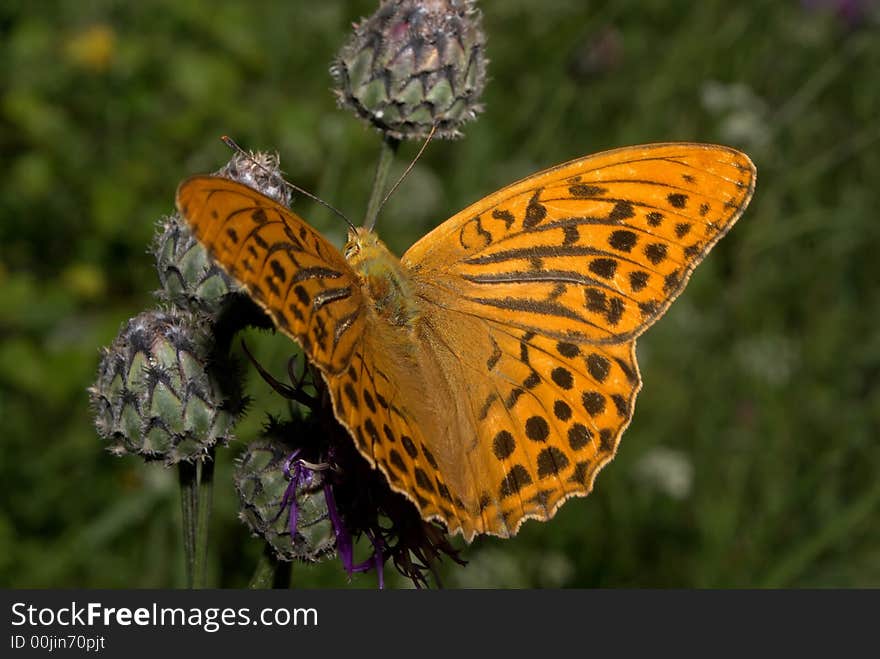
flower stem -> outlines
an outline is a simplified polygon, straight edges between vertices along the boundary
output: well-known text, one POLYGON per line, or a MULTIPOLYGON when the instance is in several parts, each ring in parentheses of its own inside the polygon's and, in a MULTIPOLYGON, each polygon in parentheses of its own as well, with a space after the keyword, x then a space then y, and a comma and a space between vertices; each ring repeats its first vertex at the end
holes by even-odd
POLYGON ((208 457, 199 463, 199 469, 197 525, 195 543, 194 588, 202 588, 206 587, 208 547, 209 525, 212 507, 214 472, 215 450, 211 446, 208 457))
POLYGON ((264 548, 248 586, 249 589, 268 589, 272 588, 275 581, 275 577, 279 563, 272 550, 267 543, 264 548))
POLYGON ((181 498, 182 527, 185 559, 186 587, 192 589, 194 585, 197 525, 198 505, 198 480, 197 467, 194 463, 180 462, 178 466, 178 470, 181 498))
POLYGON ((379 159, 374 178, 373 186, 363 226, 368 229, 373 230, 384 195, 391 166, 400 141, 386 135, 383 139, 379 159))
POLYGON ((279 561, 270 545, 266 543, 248 586, 249 589, 285 589, 292 588, 292 564, 288 561, 284 562, 279 561))
POLYGON ((205 587, 208 539, 208 530, 212 501, 214 462, 214 452, 213 447, 206 459, 199 464, 180 462, 178 468, 181 497, 182 527, 185 558, 186 583, 188 589, 205 587))

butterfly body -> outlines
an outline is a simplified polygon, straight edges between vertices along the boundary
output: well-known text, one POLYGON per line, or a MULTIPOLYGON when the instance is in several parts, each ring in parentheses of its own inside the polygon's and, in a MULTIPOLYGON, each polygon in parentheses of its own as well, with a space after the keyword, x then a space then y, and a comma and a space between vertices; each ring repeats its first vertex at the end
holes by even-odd
POLYGON ((354 271, 358 274, 364 293, 376 314, 391 325, 411 328, 418 315, 417 305, 408 276, 397 257, 393 255, 375 233, 363 228, 359 228, 350 234, 343 253, 354 271))
POLYGON ((321 372, 328 387, 337 419, 347 428, 362 455, 419 508, 423 517, 440 521, 469 540, 478 532, 510 537, 527 518, 548 520, 567 498, 589 494, 599 470, 612 459, 632 415, 641 380, 635 355, 635 339, 660 317, 685 286, 693 269, 740 216, 754 191, 755 168, 744 154, 723 146, 673 143, 630 147, 578 159, 530 176, 481 200, 441 224, 397 259, 371 231, 355 230, 342 254, 293 212, 241 184, 213 177, 193 177, 179 186, 177 207, 210 253, 271 316, 280 330, 297 341, 321 372))

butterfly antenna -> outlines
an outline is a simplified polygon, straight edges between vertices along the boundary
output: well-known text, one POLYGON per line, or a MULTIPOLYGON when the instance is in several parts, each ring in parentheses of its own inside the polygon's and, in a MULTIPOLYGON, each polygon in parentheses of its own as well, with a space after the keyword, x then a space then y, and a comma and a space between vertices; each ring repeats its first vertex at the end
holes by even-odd
MULTIPOLYGON (((288 181, 282 177, 281 180, 290 189, 322 205, 345 221, 352 232, 355 232, 355 226, 346 215, 327 202, 304 189, 288 181)), ((229 148, 246 158, 265 172, 271 176, 275 174, 260 163, 249 153, 245 151, 230 137, 225 135, 220 138, 229 148)))
POLYGON ((389 199, 407 176, 421 157, 437 130, 439 124, 435 123, 419 151, 399 178, 382 200, 372 220, 371 224, 368 228, 372 230, 379 213, 389 199))

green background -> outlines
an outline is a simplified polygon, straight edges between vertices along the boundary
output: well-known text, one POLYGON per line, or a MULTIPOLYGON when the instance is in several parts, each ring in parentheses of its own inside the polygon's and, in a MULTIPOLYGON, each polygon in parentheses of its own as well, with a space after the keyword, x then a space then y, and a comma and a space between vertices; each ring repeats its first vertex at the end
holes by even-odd
MULTIPOLYGON (((546 166, 607 148, 654 141, 689 140, 727 143, 750 153, 759 171, 756 195, 743 219, 698 270, 686 292, 638 345, 645 386, 616 460, 602 473, 592 496, 570 502, 548 523, 528 522, 514 540, 480 539, 463 550, 469 566, 446 565, 445 585, 513 587, 880 587, 880 285, 880 84, 880 30, 875 14, 848 21, 833 6, 877 3, 679 1, 612 2, 496 0, 482 3, 490 64, 484 112, 458 142, 434 142, 380 217, 379 232, 398 253, 455 211, 505 184, 546 166)), ((158 587, 184 584, 176 472, 105 453, 93 429, 85 390, 94 380, 99 353, 128 318, 155 304, 156 275, 146 250, 158 219, 172 210, 176 183, 189 174, 216 170, 230 155, 217 137, 229 133, 247 148, 278 150, 288 177, 358 219, 364 212, 379 144, 379 135, 334 105, 328 66, 357 18, 374 10, 371 2, 226 2, 191 0, 140 2, 10 2, 0 8, 0 583, 14 587, 158 587)), ((256 400, 231 449, 219 451, 208 583, 224 587, 246 586, 261 547, 236 518, 237 502, 230 479, 232 457, 257 433, 266 412, 283 413, 286 403, 249 369, 249 390, 256 400)), ((344 586, 348 581, 334 557, 318 567, 294 566, 296 586, 344 586)), ((248 337, 279 376, 294 345, 279 334, 248 337)), ((294 207, 339 244, 343 224, 322 208, 300 199, 294 207)), ((397 163, 398 172, 419 146, 405 144, 397 163)), ((375 587, 375 574, 355 576, 352 586, 375 587)))

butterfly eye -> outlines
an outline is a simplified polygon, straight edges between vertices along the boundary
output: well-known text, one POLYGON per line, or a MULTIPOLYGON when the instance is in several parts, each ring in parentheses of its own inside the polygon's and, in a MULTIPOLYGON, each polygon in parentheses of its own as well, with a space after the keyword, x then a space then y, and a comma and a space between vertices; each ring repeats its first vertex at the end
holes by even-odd
POLYGON ((350 242, 344 246, 344 257, 349 260, 360 252, 360 247, 358 243, 354 242, 350 242))

